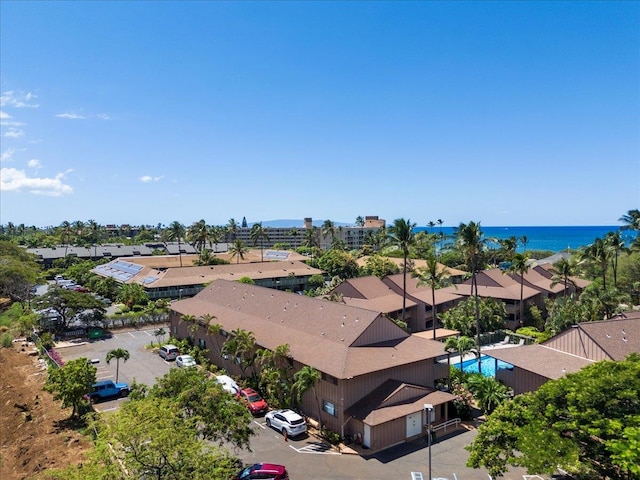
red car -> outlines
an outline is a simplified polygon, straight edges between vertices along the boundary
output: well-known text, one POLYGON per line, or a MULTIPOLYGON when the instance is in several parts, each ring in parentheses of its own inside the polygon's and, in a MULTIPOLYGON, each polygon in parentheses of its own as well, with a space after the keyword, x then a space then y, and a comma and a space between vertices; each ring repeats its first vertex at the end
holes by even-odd
POLYGON ((244 402, 249 410, 253 415, 257 415, 265 413, 268 411, 268 405, 266 401, 262 398, 260 394, 251 388, 244 388, 238 393, 238 397, 244 402))
POLYGON ((234 480, 270 479, 273 480, 289 480, 288 472, 284 466, 270 463, 258 463, 244 469, 236 476, 234 480))

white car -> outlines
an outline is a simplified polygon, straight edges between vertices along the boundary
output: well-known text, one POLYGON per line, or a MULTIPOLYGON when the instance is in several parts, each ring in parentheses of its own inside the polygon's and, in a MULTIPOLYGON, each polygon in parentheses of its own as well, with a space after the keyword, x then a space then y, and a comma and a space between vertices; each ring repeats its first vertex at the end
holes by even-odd
POLYGON ((265 417, 266 425, 273 428, 290 437, 294 437, 304 433, 308 430, 304 418, 292 410, 288 409, 284 409, 282 410, 273 410, 266 413, 265 417))
POLYGON ((222 388, 233 395, 239 395, 240 389, 236 382, 232 378, 227 375, 216 375, 215 379, 217 383, 221 384, 222 388))
POLYGON ((194 358, 190 355, 180 355, 176 357, 176 365, 179 367, 183 368, 196 366, 196 362, 194 358))

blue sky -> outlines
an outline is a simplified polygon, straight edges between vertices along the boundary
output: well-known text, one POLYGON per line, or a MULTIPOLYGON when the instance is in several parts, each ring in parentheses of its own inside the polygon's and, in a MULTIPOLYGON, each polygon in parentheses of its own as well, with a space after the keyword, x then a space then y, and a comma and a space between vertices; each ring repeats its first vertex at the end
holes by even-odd
POLYGON ((1 160, 0 189, 0 222, 42 226, 92 218, 102 224, 166 224, 176 220, 188 225, 201 219, 218 226, 245 216, 249 222, 308 217, 352 223, 358 215, 377 215, 389 222, 402 216, 421 226, 441 218, 446 226, 474 220, 486 225, 617 225, 620 216, 640 205, 640 2, 382 2, 219 2, 121 1, 29 2, 6 0, 0 3, 1 160))

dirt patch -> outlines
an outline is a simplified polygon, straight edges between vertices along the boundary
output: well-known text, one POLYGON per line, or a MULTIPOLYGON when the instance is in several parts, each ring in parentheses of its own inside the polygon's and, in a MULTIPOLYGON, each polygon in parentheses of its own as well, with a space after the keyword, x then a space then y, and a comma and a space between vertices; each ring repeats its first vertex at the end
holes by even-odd
POLYGON ((61 402, 54 402, 51 394, 44 392, 42 388, 46 379, 46 366, 33 354, 34 346, 16 343, 13 348, 0 348, 0 478, 4 480, 33 479, 46 470, 61 468, 81 462, 84 457, 84 453, 90 446, 90 441, 72 428, 68 420, 72 409, 61 410, 61 402))

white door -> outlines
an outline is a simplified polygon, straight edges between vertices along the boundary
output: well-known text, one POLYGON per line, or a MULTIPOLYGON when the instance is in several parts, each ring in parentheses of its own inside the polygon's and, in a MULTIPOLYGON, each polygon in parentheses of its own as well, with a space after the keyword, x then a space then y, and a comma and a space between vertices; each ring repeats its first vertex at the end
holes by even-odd
POLYGON ((370 430, 370 426, 366 424, 364 424, 364 431, 363 446, 370 448, 370 434, 371 436, 370 430))
POLYGON ((422 420, 422 412, 418 412, 411 414, 406 417, 406 437, 408 438, 416 436, 422 434, 421 418, 422 420))

